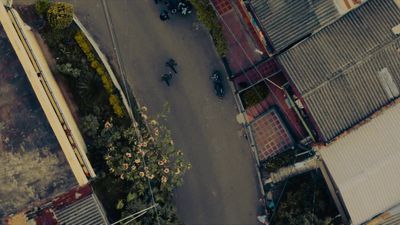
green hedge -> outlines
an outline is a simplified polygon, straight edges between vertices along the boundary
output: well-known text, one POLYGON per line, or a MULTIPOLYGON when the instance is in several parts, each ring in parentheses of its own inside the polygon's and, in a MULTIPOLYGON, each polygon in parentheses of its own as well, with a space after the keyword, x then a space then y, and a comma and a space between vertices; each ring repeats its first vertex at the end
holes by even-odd
POLYGON ((112 107, 116 115, 121 118, 124 116, 124 111, 122 105, 121 107, 121 102, 117 95, 114 94, 114 87, 110 77, 105 70, 105 69, 102 64, 98 62, 95 58, 94 53, 93 53, 89 42, 81 31, 78 31, 75 35, 74 37, 79 46, 86 56, 90 64, 91 68, 93 68, 100 77, 104 87, 106 91, 109 96, 109 103, 112 107))

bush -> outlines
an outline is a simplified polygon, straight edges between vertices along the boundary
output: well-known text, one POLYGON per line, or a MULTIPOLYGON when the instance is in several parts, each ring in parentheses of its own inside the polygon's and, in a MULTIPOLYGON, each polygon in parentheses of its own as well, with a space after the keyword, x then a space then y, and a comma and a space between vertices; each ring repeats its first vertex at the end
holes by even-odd
POLYGON ((112 94, 113 92, 113 84, 112 82, 107 75, 103 75, 102 77, 101 75, 101 81, 102 79, 103 86, 108 94, 112 94))
POLYGON ((122 107, 121 106, 120 101, 118 97, 115 95, 113 94, 109 96, 109 102, 110 104, 113 108, 114 112, 118 117, 122 118, 124 116, 124 112, 122 107))
POLYGON ((70 26, 73 20, 73 5, 68 3, 61 2, 58 2, 51 4, 47 12, 47 19, 51 28, 58 30, 64 29, 70 26))
POLYGON ((82 124, 82 131, 87 135, 92 138, 96 136, 97 133, 100 126, 100 125, 96 116, 90 114, 84 117, 83 117, 81 122, 82 124))
POLYGON ((95 59, 95 57, 93 53, 89 42, 81 31, 79 31, 75 34, 74 38, 84 53, 87 57, 87 58, 90 63, 90 67, 94 70, 95 70, 97 74, 101 79, 103 86, 108 94, 109 94, 109 103, 112 107, 115 114, 116 115, 121 118, 124 116, 124 111, 120 101, 119 97, 114 94, 114 86, 109 76, 105 70, 103 66, 99 61, 95 59))
POLYGON ((248 108, 249 107, 257 104, 263 100, 268 96, 269 90, 266 84, 262 81, 254 86, 240 93, 240 95, 244 108, 248 108))
POLYGON ((37 0, 35 4, 35 9, 37 14, 41 16, 44 16, 48 10, 50 6, 51 5, 50 0, 37 0))
POLYGON ((61 73, 65 75, 66 75, 70 76, 74 78, 78 78, 80 76, 81 72, 81 70, 76 68, 73 68, 71 63, 60 64, 62 65, 57 64, 56 67, 56 69, 61 73))
POLYGON ((78 31, 75 35, 74 37, 77 43, 83 52, 84 52, 87 57, 89 55, 87 54, 92 54, 90 45, 88 41, 84 35, 81 31, 78 31))
POLYGON ((82 76, 80 76, 76 86, 78 93, 81 97, 83 105, 87 108, 93 109, 92 107, 95 105, 101 104, 101 101, 103 101, 107 99, 105 92, 101 91, 99 92, 103 87, 103 85, 100 78, 94 74, 82 74, 82 76))
POLYGON ((224 36, 223 35, 222 31, 222 27, 216 14, 209 0, 190 0, 190 1, 195 8, 196 10, 196 14, 199 21, 205 25, 211 34, 218 53, 220 56, 224 56, 228 50, 227 45, 227 43, 224 36))

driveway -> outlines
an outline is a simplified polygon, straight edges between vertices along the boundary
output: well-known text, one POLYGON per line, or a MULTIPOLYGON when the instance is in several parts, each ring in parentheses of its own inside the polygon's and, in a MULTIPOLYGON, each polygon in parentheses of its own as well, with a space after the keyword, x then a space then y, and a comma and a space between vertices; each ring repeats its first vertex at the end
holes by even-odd
MULTIPOLYGON (((256 217, 259 204, 258 199, 258 187, 253 159, 246 140, 238 134, 242 127, 235 121, 236 111, 233 97, 230 91, 222 101, 214 95, 211 83, 208 77, 214 69, 224 70, 215 52, 207 32, 194 26, 194 16, 189 18, 173 17, 171 21, 163 22, 159 20, 159 10, 152 0, 108 0, 107 2, 119 49, 129 85, 133 90, 138 101, 149 108, 150 113, 155 114, 162 110, 164 103, 168 102, 171 109, 167 124, 178 147, 182 149, 193 168, 186 174, 184 185, 176 191, 176 200, 179 216, 185 224, 257 224, 256 217), (160 81, 160 76, 169 70, 163 65, 170 56, 178 62, 178 74, 173 79, 170 88, 160 81)), ((109 33, 101 0, 67 0, 75 5, 77 15, 92 34, 103 50, 111 59, 113 65, 118 68, 110 34, 109 33)))

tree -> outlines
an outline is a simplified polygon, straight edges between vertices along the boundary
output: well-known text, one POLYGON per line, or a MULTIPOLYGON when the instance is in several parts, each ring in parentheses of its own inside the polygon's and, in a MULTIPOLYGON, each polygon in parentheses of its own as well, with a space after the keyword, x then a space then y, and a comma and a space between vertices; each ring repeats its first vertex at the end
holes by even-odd
POLYGON ((50 0, 37 0, 35 4, 35 9, 38 15, 43 16, 44 16, 46 12, 47 12, 50 6, 51 5, 50 0))
MULTIPOLYGON (((171 203, 173 190, 182 184, 185 171, 190 168, 190 164, 186 162, 183 157, 183 153, 175 147, 169 130, 155 119, 149 119, 143 110, 141 114, 144 123, 148 125, 148 129, 143 129, 140 136, 137 131, 137 125, 125 129, 121 134, 119 138, 114 138, 106 144, 108 151, 105 158, 111 173, 123 180, 129 181, 136 184, 130 188, 130 193, 126 198, 119 202, 119 207, 123 207, 126 214, 132 213, 144 205, 152 205, 152 198, 149 188, 150 183, 155 201, 161 206, 163 215, 160 214, 163 224, 172 224, 176 221, 175 208, 171 203)), ((154 221, 155 215, 152 210, 144 216, 150 221, 154 221)), ((166 118, 160 114, 157 118, 166 118)))
POLYGON ((96 116, 90 114, 82 118, 82 131, 90 137, 95 137, 98 131, 100 125, 96 116))
POLYGON ((47 12, 47 19, 51 28, 58 30, 64 29, 68 27, 69 27, 73 20, 73 5, 68 3, 61 2, 57 2, 51 4, 47 12))

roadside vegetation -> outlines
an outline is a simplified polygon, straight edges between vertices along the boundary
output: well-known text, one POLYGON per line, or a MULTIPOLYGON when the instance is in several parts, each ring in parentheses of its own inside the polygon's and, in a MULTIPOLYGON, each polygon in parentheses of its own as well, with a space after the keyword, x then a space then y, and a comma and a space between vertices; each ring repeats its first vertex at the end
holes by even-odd
POLYGON ((217 52, 221 57, 225 56, 228 50, 227 45, 227 43, 222 31, 222 27, 220 23, 219 19, 211 4, 209 0, 189 0, 196 10, 196 14, 199 21, 204 24, 204 25, 209 31, 213 39, 217 52))
POLYGON ((56 60, 55 76, 62 76, 78 107, 79 125, 84 135, 88 150, 88 154, 98 176, 93 184, 95 191, 102 202, 112 221, 152 206, 154 202, 159 205, 155 210, 151 210, 141 217, 135 224, 151 224, 158 220, 163 224, 179 224, 172 198, 174 189, 182 184, 184 172, 191 166, 184 159, 182 152, 178 150, 174 144, 169 130, 162 124, 166 118, 167 110, 154 118, 148 117, 146 108, 134 108, 137 123, 131 120, 124 106, 119 92, 115 87, 110 76, 96 53, 82 31, 73 22, 73 6, 64 2, 51 3, 46 0, 38 0, 35 6, 37 14, 46 21, 44 25, 39 32, 56 60))

